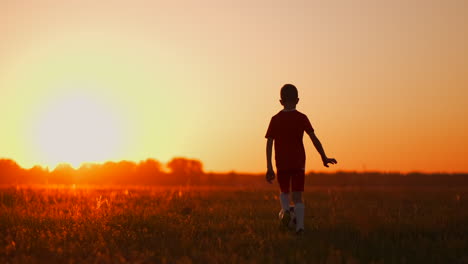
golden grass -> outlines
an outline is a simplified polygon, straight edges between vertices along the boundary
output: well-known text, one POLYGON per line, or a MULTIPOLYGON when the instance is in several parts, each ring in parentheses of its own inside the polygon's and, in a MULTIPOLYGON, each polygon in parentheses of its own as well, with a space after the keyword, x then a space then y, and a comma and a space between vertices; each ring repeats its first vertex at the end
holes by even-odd
POLYGON ((277 216, 279 205, 276 188, 272 186, 264 189, 219 187, 213 186, 197 187, 73 186, 14 186, 0 188, 0 263, 373 263, 468 263, 468 206, 467 202, 468 188, 354 188, 308 188, 305 194, 306 208, 306 234, 302 237, 297 237, 291 232, 279 229, 277 216))

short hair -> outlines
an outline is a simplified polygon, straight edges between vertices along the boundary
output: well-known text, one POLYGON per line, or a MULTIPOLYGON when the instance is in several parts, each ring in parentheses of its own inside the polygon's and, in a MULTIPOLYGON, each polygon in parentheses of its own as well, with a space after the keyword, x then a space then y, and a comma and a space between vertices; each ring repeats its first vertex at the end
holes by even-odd
POLYGON ((290 84, 285 84, 281 89, 280 96, 281 94, 281 100, 286 101, 293 101, 297 99, 298 97, 298 91, 296 87, 294 85, 290 84))

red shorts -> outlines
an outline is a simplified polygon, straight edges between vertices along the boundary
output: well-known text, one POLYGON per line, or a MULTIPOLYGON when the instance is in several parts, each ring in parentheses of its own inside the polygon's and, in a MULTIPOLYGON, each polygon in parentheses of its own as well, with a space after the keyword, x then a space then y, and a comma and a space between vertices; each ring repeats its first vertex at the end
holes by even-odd
POLYGON ((290 191, 290 185, 291 187, 291 191, 294 192, 304 192, 305 173, 304 169, 290 169, 288 170, 278 170, 277 173, 277 179, 282 193, 289 193, 290 191))

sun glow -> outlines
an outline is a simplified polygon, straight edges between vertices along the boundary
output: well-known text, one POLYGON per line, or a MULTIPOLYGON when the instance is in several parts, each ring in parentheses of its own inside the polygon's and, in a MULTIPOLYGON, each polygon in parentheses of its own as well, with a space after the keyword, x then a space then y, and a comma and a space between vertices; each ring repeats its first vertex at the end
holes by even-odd
POLYGON ((79 94, 70 94, 60 98, 46 107, 42 113, 40 113, 35 123, 35 142, 38 151, 44 159, 44 163, 50 166, 55 166, 59 163, 68 163, 77 168, 82 162, 101 162, 110 159, 121 146, 121 134, 118 117, 108 106, 90 96, 79 94))

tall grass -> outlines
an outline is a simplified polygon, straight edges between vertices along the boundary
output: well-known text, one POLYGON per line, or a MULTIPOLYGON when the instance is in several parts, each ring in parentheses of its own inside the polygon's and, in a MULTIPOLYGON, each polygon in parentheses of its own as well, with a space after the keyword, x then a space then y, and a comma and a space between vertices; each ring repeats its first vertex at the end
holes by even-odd
POLYGON ((298 238, 292 231, 278 229, 279 204, 276 188, 255 189, 251 188, 203 187, 108 187, 46 186, 40 187, 14 186, 0 189, 0 263, 468 263, 468 189, 462 188, 358 188, 354 187, 336 188, 309 188, 305 194, 306 210, 306 234, 298 238))

